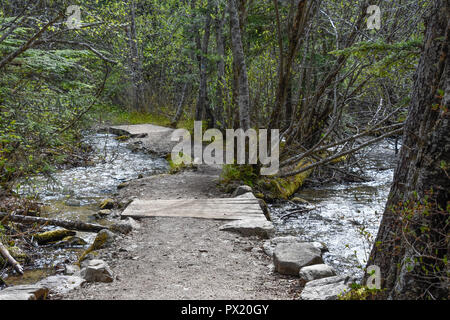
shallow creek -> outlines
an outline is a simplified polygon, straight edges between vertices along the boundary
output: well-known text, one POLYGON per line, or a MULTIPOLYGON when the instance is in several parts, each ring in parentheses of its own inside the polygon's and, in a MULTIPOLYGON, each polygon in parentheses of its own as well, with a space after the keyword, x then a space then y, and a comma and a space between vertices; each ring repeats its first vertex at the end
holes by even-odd
MULTIPOLYGON (((37 176, 31 178, 27 181, 22 181, 17 188, 20 195, 35 196, 44 204, 41 215, 45 217, 81 221, 106 225, 112 222, 107 218, 99 220, 93 216, 99 211, 98 205, 100 201, 110 196, 117 191, 117 186, 126 181, 138 178, 140 176, 147 176, 167 172, 168 168, 168 161, 140 152, 133 152, 127 148, 127 143, 121 143, 115 140, 115 136, 107 134, 87 134, 84 142, 94 147, 93 166, 80 167, 56 171, 51 177, 37 176)), ((69 249, 65 248, 56 248, 50 245, 36 247, 36 256, 31 270, 26 270, 23 277, 12 276, 4 280, 9 284, 20 284, 36 282, 54 271, 54 267, 60 264, 76 261, 78 255, 86 246, 73 247, 69 249)), ((87 244, 91 243, 95 237, 94 233, 77 232, 77 236, 85 240, 87 244)), ((53 227, 49 227, 45 230, 52 230, 53 227)))
POLYGON ((282 218, 297 206, 291 203, 281 203, 270 206, 272 211, 277 229, 278 235, 295 235, 306 241, 316 241, 324 243, 330 251, 324 254, 324 259, 326 263, 332 266, 341 274, 350 274, 358 277, 363 274, 358 266, 364 266, 370 253, 373 240, 376 236, 392 181, 396 158, 394 142, 386 141, 364 151, 364 162, 359 163, 364 169, 364 174, 371 180, 368 182, 336 184, 312 188, 307 187, 298 192, 297 196, 309 202, 308 208, 317 208, 309 212, 282 218), (368 232, 372 237, 362 236, 363 230, 368 232))

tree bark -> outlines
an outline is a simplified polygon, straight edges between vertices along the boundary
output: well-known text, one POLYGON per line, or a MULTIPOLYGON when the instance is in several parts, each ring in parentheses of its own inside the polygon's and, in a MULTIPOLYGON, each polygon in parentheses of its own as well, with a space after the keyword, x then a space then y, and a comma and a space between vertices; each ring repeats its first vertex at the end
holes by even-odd
POLYGON ((235 0, 228 0, 228 7, 230 15, 231 38, 231 42, 233 54, 233 58, 235 62, 239 80, 238 89, 238 100, 240 127, 245 131, 250 128, 250 98, 247 71, 242 41, 239 17, 237 12, 235 0))
POLYGON ((450 20, 450 6, 448 0, 436 0, 426 22, 425 43, 415 76, 410 108, 403 135, 403 144, 389 197, 376 240, 368 264, 380 266, 383 281, 381 285, 390 299, 448 299, 449 295, 447 258, 449 253, 449 202, 450 182, 448 168, 450 157, 449 115, 448 110, 450 99, 450 69, 448 55, 450 20))
POLYGON ((39 217, 35 217, 18 215, 12 215, 5 213, 0 212, 0 218, 4 218, 11 221, 15 222, 19 222, 33 224, 35 223, 41 225, 45 224, 57 226, 72 230, 75 230, 89 232, 98 232, 104 229, 108 229, 109 228, 101 225, 85 223, 80 221, 71 221, 56 219, 51 219, 39 217))
POLYGON ((130 1, 129 8, 129 13, 130 25, 128 28, 129 50, 129 59, 130 71, 132 83, 132 109, 136 111, 152 111, 150 110, 146 110, 147 108, 145 100, 143 70, 142 64, 141 57, 139 53, 139 49, 137 37, 137 33, 135 19, 135 0, 130 1))
POLYGON ((5 246, 0 242, 0 253, 16 271, 17 272, 22 275, 23 275, 23 269, 21 265, 13 258, 5 246))

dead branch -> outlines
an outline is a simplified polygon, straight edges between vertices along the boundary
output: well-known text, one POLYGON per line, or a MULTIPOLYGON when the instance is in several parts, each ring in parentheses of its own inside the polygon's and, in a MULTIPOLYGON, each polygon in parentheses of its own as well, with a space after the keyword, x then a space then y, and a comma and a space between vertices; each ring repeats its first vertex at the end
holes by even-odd
POLYGON ((19 222, 31 224, 35 223, 40 225, 44 224, 57 226, 72 230, 75 230, 87 232, 98 232, 104 229, 108 229, 109 228, 101 225, 86 223, 78 221, 70 221, 58 219, 51 219, 39 217, 35 217, 18 215, 13 215, 5 213, 0 212, 0 218, 4 218, 4 220, 9 220, 15 222, 19 222))
POLYGON ((23 268, 11 255, 5 246, 0 242, 0 253, 16 271, 17 272, 22 275, 23 275, 23 268))

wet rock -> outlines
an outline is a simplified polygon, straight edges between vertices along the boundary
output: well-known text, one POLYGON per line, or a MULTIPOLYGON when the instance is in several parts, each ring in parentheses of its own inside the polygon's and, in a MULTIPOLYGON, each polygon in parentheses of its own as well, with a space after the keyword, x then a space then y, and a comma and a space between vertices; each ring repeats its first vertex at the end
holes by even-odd
POLYGON ((100 204, 100 206, 99 204, 100 209, 110 209, 114 208, 114 204, 115 204, 113 199, 104 199, 100 204))
POLYGON ((0 300, 45 300, 48 294, 49 290, 46 288, 39 285, 19 285, 17 286, 9 287, 1 291, 0 292, 0 300))
POLYGON ((82 286, 86 281, 86 280, 78 276, 60 275, 51 276, 43 279, 36 284, 47 289, 48 289, 49 293, 54 294, 65 294, 69 292, 82 286))
POLYGON ((262 238, 270 238, 274 234, 275 230, 274 225, 264 217, 259 218, 247 219, 233 221, 224 225, 219 228, 219 230, 237 233, 244 236, 258 236, 262 238))
POLYGON ((71 236, 75 236, 76 232, 70 230, 64 229, 59 229, 55 230, 32 235, 34 239, 39 245, 47 244, 47 243, 59 241, 67 237, 71 236))
POLYGON ((81 270, 80 274, 83 279, 89 282, 104 282, 106 283, 113 282, 114 278, 113 274, 111 270, 107 264, 102 260, 92 260, 88 262, 86 267, 81 270))
POLYGON ((271 257, 273 257, 273 253, 275 249, 276 246, 280 243, 300 243, 304 242, 299 237, 291 236, 286 236, 284 237, 276 237, 269 240, 265 241, 263 245, 263 249, 266 254, 271 257))
POLYGON ((338 295, 342 294, 350 289, 351 284, 354 283, 354 280, 347 276, 335 276, 322 279, 311 281, 307 283, 301 294, 300 298, 304 300, 337 300, 338 295))
POLYGON ((324 278, 329 277, 335 276, 336 274, 335 270, 332 267, 325 264, 319 264, 317 265, 307 266, 300 269, 299 275, 301 279, 307 281, 307 282, 324 278))
POLYGON ((320 250, 315 247, 309 243, 279 243, 275 248, 273 255, 274 260, 274 264, 277 272, 281 274, 288 275, 298 276, 300 269, 306 266, 323 263, 320 250))
POLYGON ((232 196, 235 197, 241 196, 241 195, 252 192, 252 188, 251 187, 246 185, 244 185, 237 187, 237 189, 233 192, 232 196))

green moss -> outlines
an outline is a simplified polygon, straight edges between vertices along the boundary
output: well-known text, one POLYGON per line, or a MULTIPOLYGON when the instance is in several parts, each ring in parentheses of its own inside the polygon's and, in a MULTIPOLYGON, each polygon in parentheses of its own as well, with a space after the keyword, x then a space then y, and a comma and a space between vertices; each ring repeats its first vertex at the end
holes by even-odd
POLYGON ((34 240, 40 245, 49 243, 59 241, 69 236, 73 236, 77 233, 75 232, 70 230, 62 229, 57 229, 59 230, 55 230, 42 233, 36 234, 33 235, 34 240))
MULTIPOLYGON (((294 176, 283 178, 264 178, 265 182, 264 185, 269 188, 274 198, 286 199, 286 200, 290 197, 302 186, 304 182, 309 176, 312 172, 312 170, 308 170, 294 176)), ((292 170, 295 171, 308 166, 312 163, 308 160, 301 160, 292 170)))
POLYGON ((112 209, 114 206, 114 200, 112 199, 106 199, 102 201, 99 206, 101 210, 102 209, 112 209))
POLYGON ((369 289, 368 287, 359 285, 357 284, 353 284, 351 290, 339 295, 338 296, 338 300, 375 300, 381 296, 383 292, 383 290, 375 289, 369 289))
POLYGON ((95 251, 103 248, 111 241, 111 237, 109 232, 106 230, 101 230, 97 235, 94 241, 89 247, 88 249, 83 252, 78 260, 78 265, 85 259, 88 254, 94 254, 95 256, 95 251))
POLYGON ((256 166, 248 165, 241 165, 233 164, 231 165, 227 164, 223 166, 220 178, 220 183, 226 185, 231 183, 236 182, 242 183, 251 187, 254 187, 258 177, 257 170, 256 166))

